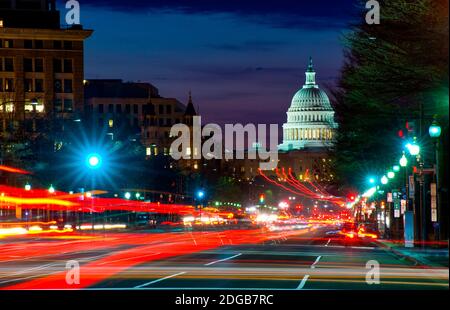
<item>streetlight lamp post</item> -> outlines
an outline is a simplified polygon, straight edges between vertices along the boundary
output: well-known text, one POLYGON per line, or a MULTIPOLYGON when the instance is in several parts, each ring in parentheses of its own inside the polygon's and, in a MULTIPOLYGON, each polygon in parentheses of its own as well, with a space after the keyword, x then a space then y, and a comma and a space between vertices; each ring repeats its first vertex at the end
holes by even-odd
POLYGON ((439 139, 442 130, 435 118, 429 128, 429 133, 430 137, 434 140, 435 158, 435 166, 436 188, 436 200, 437 214, 438 232, 437 234, 440 241, 442 239, 441 232, 442 215, 441 211, 440 198, 439 165, 439 139))

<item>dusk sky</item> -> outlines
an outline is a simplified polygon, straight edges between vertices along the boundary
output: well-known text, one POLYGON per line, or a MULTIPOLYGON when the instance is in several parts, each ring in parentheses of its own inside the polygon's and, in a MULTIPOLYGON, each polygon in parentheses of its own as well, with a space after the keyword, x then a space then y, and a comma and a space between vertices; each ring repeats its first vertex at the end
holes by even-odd
MULTIPOLYGON (((351 21, 355 19, 356 1, 347 0, 331 1, 320 0, 310 1, 255 1, 251 0, 231 1, 204 0, 200 1, 149 1, 139 0, 131 1, 81 0, 81 22, 84 27, 96 31, 86 42, 85 59, 85 78, 118 78, 128 81, 147 81, 158 87, 162 96, 176 98, 186 104, 189 90, 193 93, 194 105, 199 107, 204 122, 227 123, 283 123, 293 95, 303 84, 305 71, 309 56, 313 57, 319 83, 323 88, 336 80, 342 61, 342 49, 341 36, 351 21)), ((65 10, 60 2, 59 7, 64 21, 65 10)))

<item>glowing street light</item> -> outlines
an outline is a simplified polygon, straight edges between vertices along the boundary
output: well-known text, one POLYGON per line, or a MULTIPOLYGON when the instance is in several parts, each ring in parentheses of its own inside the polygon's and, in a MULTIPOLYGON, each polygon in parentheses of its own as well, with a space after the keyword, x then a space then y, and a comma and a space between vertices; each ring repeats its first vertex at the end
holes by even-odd
POLYGON ((400 166, 402 167, 406 167, 408 163, 408 161, 405 155, 406 154, 403 154, 399 162, 400 166))
POLYGON ((370 179, 369 177, 369 182, 370 184, 374 184, 376 182, 375 178, 371 177, 370 179))
POLYGON ((87 165, 90 169, 96 169, 100 168, 102 161, 101 157, 99 154, 93 153, 94 154, 89 154, 86 161, 87 165))
POLYGON ((400 170, 400 166, 398 165, 394 165, 393 168, 394 173, 395 172, 399 172, 400 170))
POLYGON ((31 186, 28 182, 25 186, 25 191, 30 191, 31 190, 31 186))
POLYGON ((395 173, 391 171, 390 170, 387 174, 387 176, 389 179, 393 179, 395 177, 395 173))
POLYGON ((436 120, 434 120, 429 128, 429 134, 431 138, 439 138, 441 134, 442 130, 441 127, 436 120))
POLYGON ((199 190, 197 193, 197 197, 200 199, 203 199, 205 195, 205 192, 203 190, 199 190))
POLYGON ((55 187, 54 189, 53 185, 51 185, 48 190, 49 193, 51 194, 55 193, 55 187))
POLYGON ((406 146, 406 147, 408 150, 410 154, 410 155, 414 156, 419 155, 420 151, 420 149, 419 145, 418 145, 414 143, 412 144, 408 143, 406 146))
POLYGON ((381 184, 386 185, 387 184, 389 180, 388 179, 384 174, 383 177, 381 179, 381 184))
POLYGON ((139 199, 141 195, 140 193, 136 193, 135 195, 136 199, 139 199))
POLYGON ((130 192, 126 192, 124 195, 125 199, 129 200, 131 197, 131 193, 130 192))

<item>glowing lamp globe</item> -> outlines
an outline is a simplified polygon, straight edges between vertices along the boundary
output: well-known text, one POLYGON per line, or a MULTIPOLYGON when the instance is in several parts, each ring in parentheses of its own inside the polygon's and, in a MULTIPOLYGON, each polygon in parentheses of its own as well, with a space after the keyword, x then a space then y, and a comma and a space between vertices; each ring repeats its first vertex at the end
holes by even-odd
POLYGON ((435 138, 439 138, 441 134, 442 129, 436 121, 433 121, 433 122, 429 128, 429 133, 430 137, 435 138))
POLYGON ((96 154, 89 154, 87 158, 87 166, 92 169, 96 169, 100 167, 101 165, 101 159, 100 155, 96 154))
POLYGON ((399 163, 401 167, 406 167, 408 162, 407 158, 406 157, 404 153, 399 162, 399 163))
POLYGON ((391 171, 390 170, 387 174, 387 176, 389 179, 393 179, 395 177, 395 173, 391 171))
POLYGON ((381 184, 386 185, 388 182, 388 178, 384 175, 381 179, 381 184))
POLYGON ((420 147, 416 144, 407 144, 406 147, 408 150, 410 154, 410 155, 414 156, 419 155, 420 151, 420 147))

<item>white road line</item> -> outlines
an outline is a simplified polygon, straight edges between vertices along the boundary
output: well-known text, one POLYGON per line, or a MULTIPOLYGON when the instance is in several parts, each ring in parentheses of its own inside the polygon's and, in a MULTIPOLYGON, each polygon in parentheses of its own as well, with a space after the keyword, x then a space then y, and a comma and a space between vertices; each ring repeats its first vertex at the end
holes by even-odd
POLYGON ((168 276, 143 284, 135 287, 136 288, 142 288, 149 285, 163 281, 167 279, 175 277, 187 273, 185 272, 181 272, 168 276))
POLYGON ((326 248, 329 244, 331 240, 331 239, 332 238, 328 239, 327 244, 326 242, 325 246, 326 248))
POLYGON ((314 269, 316 264, 317 264, 322 256, 318 256, 314 263, 311 265, 311 268, 314 269))
POLYGON ((205 266, 209 266, 217 263, 229 260, 239 256, 243 254, 241 253, 238 254, 224 259, 223 259, 215 261, 205 264, 205 266))
POLYGON ((303 289, 303 288, 305 285, 309 277, 309 275, 305 275, 300 283, 297 288, 297 290, 299 290, 303 289))

